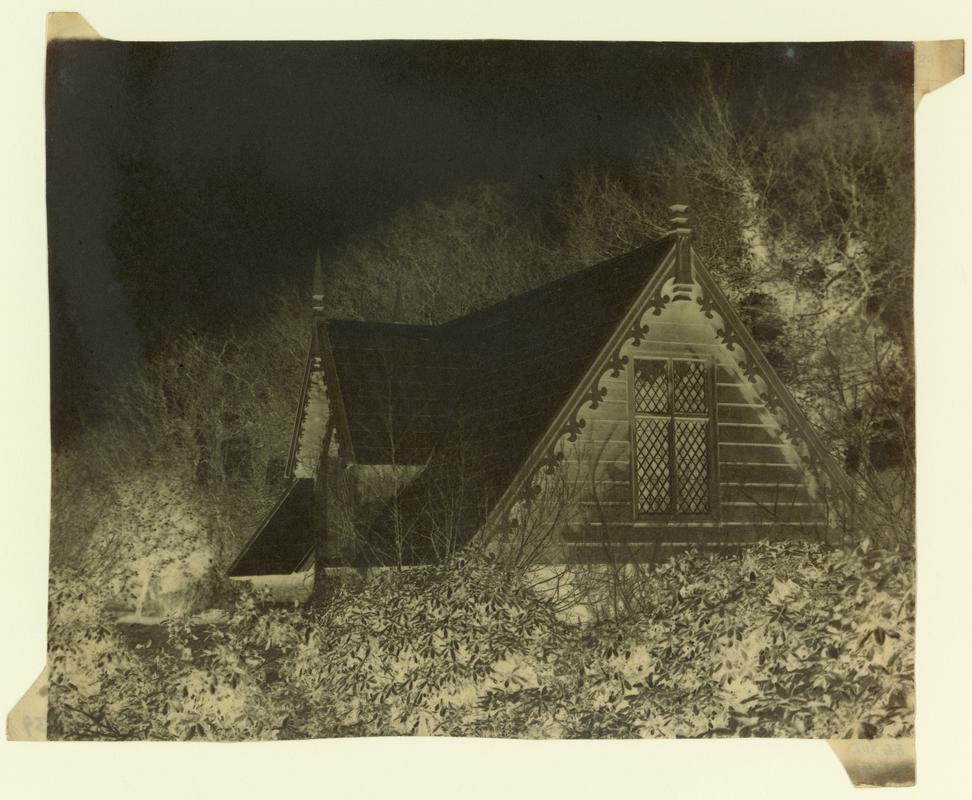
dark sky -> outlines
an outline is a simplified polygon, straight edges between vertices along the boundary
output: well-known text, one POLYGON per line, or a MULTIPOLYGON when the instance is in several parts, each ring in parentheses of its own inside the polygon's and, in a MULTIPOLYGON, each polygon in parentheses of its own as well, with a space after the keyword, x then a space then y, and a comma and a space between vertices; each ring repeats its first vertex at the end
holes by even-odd
POLYGON ((541 208, 578 167, 597 165, 623 170, 637 155, 671 135, 669 114, 688 101, 705 61, 744 114, 759 92, 775 99, 782 116, 801 86, 838 86, 862 73, 880 81, 910 82, 910 45, 867 44, 725 45, 500 42, 134 43, 57 42, 49 47, 47 91, 48 207, 52 309, 52 374, 56 441, 94 386, 108 386, 169 330, 187 325, 221 327, 248 314, 277 279, 307 283, 315 246, 324 251, 402 207, 485 180, 511 183, 526 211, 541 208))

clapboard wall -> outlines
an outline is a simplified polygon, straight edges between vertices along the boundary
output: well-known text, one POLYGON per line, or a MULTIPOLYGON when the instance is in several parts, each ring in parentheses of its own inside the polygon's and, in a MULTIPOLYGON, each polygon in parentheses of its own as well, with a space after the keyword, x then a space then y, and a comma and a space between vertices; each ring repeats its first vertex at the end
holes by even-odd
POLYGON ((616 558, 618 548, 628 548, 625 558, 649 557, 659 547, 701 544, 734 544, 760 539, 818 537, 825 534, 828 514, 826 503, 792 443, 787 440, 769 409, 763 404, 718 335, 716 325, 699 311, 695 302, 671 303, 659 317, 647 315, 648 336, 637 346, 630 342, 620 351, 628 360, 618 376, 607 374, 599 382, 608 392, 595 409, 586 404, 579 416, 585 423, 577 442, 563 444, 565 473, 573 510, 559 532, 560 554, 568 560, 603 557, 606 544, 616 558), (632 403, 635 360, 653 358, 702 360, 706 365, 706 395, 709 408, 708 441, 710 496, 708 514, 649 514, 641 512, 637 504, 638 476, 633 459, 636 449, 632 403))

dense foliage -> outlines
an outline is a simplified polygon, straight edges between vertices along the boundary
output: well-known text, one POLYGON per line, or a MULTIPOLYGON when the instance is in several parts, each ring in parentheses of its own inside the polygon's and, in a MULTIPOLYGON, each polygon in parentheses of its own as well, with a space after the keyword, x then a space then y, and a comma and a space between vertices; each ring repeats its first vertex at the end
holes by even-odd
POLYGON ((54 576, 51 597, 51 735, 69 739, 240 739, 415 734, 514 737, 703 737, 716 736, 863 737, 908 735, 913 732, 914 595, 912 565, 895 554, 862 547, 850 552, 803 544, 763 544, 731 557, 694 552, 674 556, 643 576, 642 606, 623 617, 594 623, 566 620, 553 602, 528 586, 528 578, 484 560, 384 574, 358 588, 343 588, 320 610, 271 608, 250 591, 234 598, 222 623, 205 625, 187 618, 170 620, 161 639, 137 639, 106 615, 101 597, 79 577, 54 576))
POLYGON ((306 351, 308 310, 295 291, 268 297, 263 314, 252 318, 248 326, 218 337, 190 329, 175 335, 154 353, 126 385, 114 391, 110 399, 112 415, 77 438, 73 446, 53 451, 52 464, 51 564, 54 568, 69 567, 106 580, 135 567, 143 556, 173 560, 209 558, 214 568, 224 567, 250 535, 255 522, 273 505, 282 487, 290 431, 306 351))

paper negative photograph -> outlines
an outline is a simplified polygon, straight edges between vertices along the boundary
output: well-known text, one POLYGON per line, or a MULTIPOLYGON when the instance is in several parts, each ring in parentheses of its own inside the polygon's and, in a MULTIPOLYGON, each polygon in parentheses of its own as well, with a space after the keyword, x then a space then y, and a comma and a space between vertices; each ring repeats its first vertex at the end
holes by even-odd
POLYGON ((915 49, 911 42, 722 44, 506 41, 127 42, 60 38, 49 43, 46 82, 52 417, 48 739, 80 740, 250 740, 409 735, 522 738, 776 737, 907 740, 914 736, 915 502, 913 312, 915 49))

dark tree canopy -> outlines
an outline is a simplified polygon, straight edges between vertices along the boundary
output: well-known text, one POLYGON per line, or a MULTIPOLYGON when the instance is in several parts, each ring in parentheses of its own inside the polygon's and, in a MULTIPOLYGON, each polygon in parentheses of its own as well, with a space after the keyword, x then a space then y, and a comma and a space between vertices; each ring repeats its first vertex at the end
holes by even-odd
MULTIPOLYGON (((863 76, 871 86, 910 86, 910 45, 867 43, 772 45, 690 45, 635 43, 493 42, 201 43, 58 42, 49 49, 47 115, 55 431, 56 442, 94 410, 94 390, 110 389, 171 335, 191 327, 215 332, 245 326, 279 283, 306 290, 315 247, 328 256, 394 215, 430 200, 442 205, 458 192, 483 184, 507 186, 513 214, 559 227, 558 199, 584 170, 610 171, 625 180, 644 154, 659 154, 679 136, 672 118, 698 101, 701 69, 707 63, 732 101, 734 123, 744 129, 768 107, 777 131, 803 112, 810 91, 840 93, 863 76)), ((482 265, 458 263, 455 278, 461 287, 482 265)))

